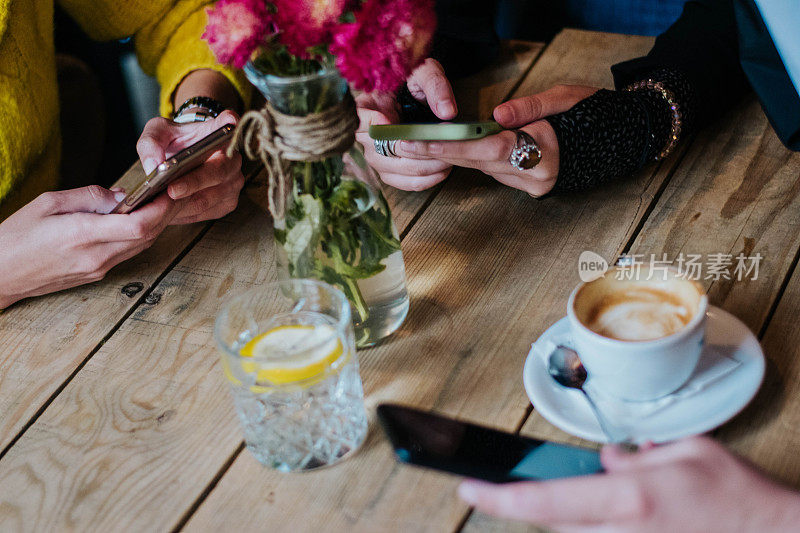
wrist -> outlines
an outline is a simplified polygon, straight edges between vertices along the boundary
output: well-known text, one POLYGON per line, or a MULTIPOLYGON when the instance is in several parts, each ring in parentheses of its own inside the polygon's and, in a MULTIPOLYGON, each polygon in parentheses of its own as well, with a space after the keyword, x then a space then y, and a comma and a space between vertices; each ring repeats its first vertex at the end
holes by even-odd
POLYGON ((182 104, 193 97, 207 97, 219 102, 223 107, 241 113, 243 105, 236 90, 229 80, 222 74, 210 69, 198 69, 187 74, 173 92, 172 99, 173 109, 176 110, 182 104))
POLYGON ((544 118, 554 131, 559 150, 558 178, 554 189, 559 192, 587 190, 633 173, 646 163, 644 156, 648 143, 647 137, 644 133, 648 131, 647 112, 639 100, 639 96, 632 92, 610 91, 601 89, 578 103, 567 111, 544 118))
POLYGON ((199 122, 215 118, 226 109, 223 103, 209 97, 199 96, 195 96, 188 99, 177 108, 173 116, 173 121, 178 123, 199 122))

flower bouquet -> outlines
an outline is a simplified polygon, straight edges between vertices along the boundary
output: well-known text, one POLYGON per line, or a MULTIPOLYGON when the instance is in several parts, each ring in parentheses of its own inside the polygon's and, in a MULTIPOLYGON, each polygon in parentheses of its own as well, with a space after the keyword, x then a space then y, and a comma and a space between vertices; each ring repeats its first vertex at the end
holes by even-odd
POLYGON ((237 128, 237 139, 248 156, 261 158, 269 173, 269 207, 273 216, 278 268, 283 276, 321 279, 340 288, 351 302, 358 346, 372 345, 401 325, 409 309, 404 265, 397 232, 375 172, 366 164, 361 147, 355 141, 358 119, 350 90, 394 92, 426 57, 436 23, 432 0, 220 0, 209 11, 205 37, 219 61, 243 69, 251 82, 264 94, 268 104, 261 110, 247 112, 237 128))

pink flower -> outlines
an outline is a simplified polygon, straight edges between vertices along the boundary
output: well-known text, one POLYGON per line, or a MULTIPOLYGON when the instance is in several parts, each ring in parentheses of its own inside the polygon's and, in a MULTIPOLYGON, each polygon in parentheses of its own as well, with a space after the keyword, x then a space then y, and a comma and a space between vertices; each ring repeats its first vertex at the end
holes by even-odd
POLYGON ((330 42, 333 29, 344 12, 351 7, 352 0, 272 0, 276 10, 275 16, 277 29, 279 33, 278 40, 287 46, 288 51, 293 55, 306 59, 310 58, 309 48, 321 45, 326 45, 330 42))
POLYGON ((357 14, 355 23, 341 24, 335 32, 330 50, 336 57, 336 64, 342 75, 358 90, 393 92, 426 57, 436 25, 436 19, 432 0, 369 0, 357 14))
POLYGON ((266 37, 273 29, 273 21, 264 0, 219 0, 214 7, 207 10, 208 22, 202 38, 208 41, 210 47, 218 60, 222 63, 231 64, 238 68, 243 67, 255 49, 263 43, 266 37))

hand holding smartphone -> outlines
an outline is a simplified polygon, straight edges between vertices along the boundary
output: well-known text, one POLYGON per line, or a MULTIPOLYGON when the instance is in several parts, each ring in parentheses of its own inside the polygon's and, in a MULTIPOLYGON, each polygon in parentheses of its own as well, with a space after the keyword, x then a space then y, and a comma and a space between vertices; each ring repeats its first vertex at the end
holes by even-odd
POLYGON ((131 187, 128 191, 126 197, 110 212, 116 214, 125 214, 131 212, 165 190, 170 183, 202 164, 211 153, 219 149, 229 142, 235 126, 231 124, 226 124, 199 141, 180 151, 157 166, 153 171, 131 187))
POLYGON ((504 432, 402 406, 390 404, 380 404, 377 409, 378 418, 394 449, 397 459, 402 462, 493 482, 505 482, 525 480, 543 480, 599 473, 603 471, 598 452, 590 449, 553 443, 504 432))

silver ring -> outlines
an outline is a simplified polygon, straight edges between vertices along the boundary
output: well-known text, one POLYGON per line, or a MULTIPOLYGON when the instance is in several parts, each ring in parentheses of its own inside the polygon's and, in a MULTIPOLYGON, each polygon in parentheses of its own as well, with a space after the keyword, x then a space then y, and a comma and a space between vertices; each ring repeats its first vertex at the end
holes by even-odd
POLYGON ((515 168, 519 170, 528 170, 534 168, 541 160, 541 151, 533 137, 527 133, 521 130, 514 130, 516 137, 516 144, 510 155, 509 160, 510 164, 515 168))
POLYGON ((394 150, 396 144, 396 140, 374 140, 375 151, 380 155, 387 157, 398 157, 394 150))

